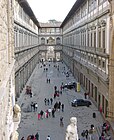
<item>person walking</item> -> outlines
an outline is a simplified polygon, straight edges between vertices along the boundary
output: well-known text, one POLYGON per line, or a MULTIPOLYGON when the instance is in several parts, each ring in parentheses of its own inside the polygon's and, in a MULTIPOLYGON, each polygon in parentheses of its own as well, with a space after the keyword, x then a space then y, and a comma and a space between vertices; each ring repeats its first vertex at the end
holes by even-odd
POLYGON ((39 140, 39 133, 37 132, 35 136, 36 138, 36 140, 39 140))
POLYGON ((35 103, 35 111, 37 111, 38 105, 39 104, 35 103))
POLYGON ((45 97, 44 101, 46 106, 47 99, 45 97))
POLYGON ((25 140, 23 136, 21 139, 21 140, 25 140))
POLYGON ((43 118, 43 114, 45 113, 41 110, 40 112, 41 118, 42 120, 43 118))
POLYGON ((40 120, 41 116, 40 111, 38 114, 38 120, 40 120))
POLYGON ((51 106, 53 103, 53 99, 51 97, 50 100, 51 106))
POLYGON ((60 105, 62 106, 62 112, 64 112, 64 104, 60 105))
POLYGON ((51 140, 51 137, 48 135, 46 139, 47 140, 51 140))

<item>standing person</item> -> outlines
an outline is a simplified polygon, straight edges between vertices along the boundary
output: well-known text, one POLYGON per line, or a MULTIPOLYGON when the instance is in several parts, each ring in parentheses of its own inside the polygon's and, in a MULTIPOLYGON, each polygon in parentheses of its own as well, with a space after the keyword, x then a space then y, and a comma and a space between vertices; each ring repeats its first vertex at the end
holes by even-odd
POLYGON ((88 138, 88 130, 85 130, 85 136, 87 140, 88 138))
POLYGON ((60 120, 60 126, 64 127, 62 126, 64 126, 63 120, 63 117, 61 115, 60 120))
POLYGON ((44 101, 46 106, 47 99, 45 97, 44 101))
POLYGON ((48 135, 46 139, 47 140, 51 140, 50 136, 48 135))
POLYGON ((57 86, 54 86, 55 92, 57 90, 57 86))
POLYGON ((64 104, 62 104, 62 112, 64 112, 64 104))
POLYGON ((33 105, 34 113, 35 111, 35 104, 37 103, 34 103, 33 105))
POLYGON ((21 139, 21 140, 25 140, 23 136, 21 139))
POLYGON ((36 140, 39 140, 39 133, 37 132, 35 136, 36 138, 36 140))
POLYGON ((53 99, 51 97, 50 100, 51 106, 53 102, 53 99))
POLYGON ((55 109, 53 107, 52 112, 52 116, 54 119, 55 115, 55 109))
POLYGON ((35 103, 35 111, 37 111, 38 105, 39 104, 35 103))
POLYGON ((49 116, 51 116, 52 109, 50 107, 48 110, 49 116))
POLYGON ((84 93, 85 99, 87 99, 87 93, 86 92, 84 93))
POLYGON ((44 113, 41 109, 40 114, 42 119, 43 119, 43 115, 44 113))
POLYGON ((38 112, 38 120, 40 120, 41 116, 40 112, 39 114, 38 112))

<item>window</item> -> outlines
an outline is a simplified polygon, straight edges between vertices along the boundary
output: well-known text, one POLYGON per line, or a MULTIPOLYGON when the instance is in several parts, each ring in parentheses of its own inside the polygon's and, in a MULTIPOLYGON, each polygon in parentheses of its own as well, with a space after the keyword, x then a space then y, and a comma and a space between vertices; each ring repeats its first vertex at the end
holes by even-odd
POLYGON ((99 46, 100 49, 101 47, 101 31, 99 31, 98 34, 99 46))
POLYGON ((101 66, 101 60, 99 58, 98 65, 99 66, 101 66))
POLYGON ((91 56, 91 61, 93 64, 93 56, 91 56))
POLYGON ((94 62, 96 65, 96 57, 94 57, 94 62))
POLYGON ((88 48, 89 46, 89 31, 88 33, 88 48))
POLYGON ((103 30, 103 42, 104 54, 105 52, 105 30, 103 30))
POLYGON ((45 44, 45 38, 41 38, 41 44, 45 44))
POLYGON ((96 32, 94 32, 94 48, 96 48, 96 32))
POLYGON ((91 48, 92 46, 92 36, 93 36, 91 31, 91 48))

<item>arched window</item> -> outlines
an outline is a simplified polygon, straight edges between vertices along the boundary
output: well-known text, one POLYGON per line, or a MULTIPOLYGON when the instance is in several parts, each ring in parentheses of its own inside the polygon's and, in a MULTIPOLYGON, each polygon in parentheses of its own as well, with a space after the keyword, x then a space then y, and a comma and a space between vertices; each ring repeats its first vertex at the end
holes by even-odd
POLYGON ((60 44, 61 42, 60 38, 58 36, 56 39, 56 44, 60 44))
POLYGON ((45 44, 45 38, 41 38, 41 44, 45 44))
POLYGON ((50 36, 47 40, 47 44, 55 44, 55 38, 51 37, 50 36))

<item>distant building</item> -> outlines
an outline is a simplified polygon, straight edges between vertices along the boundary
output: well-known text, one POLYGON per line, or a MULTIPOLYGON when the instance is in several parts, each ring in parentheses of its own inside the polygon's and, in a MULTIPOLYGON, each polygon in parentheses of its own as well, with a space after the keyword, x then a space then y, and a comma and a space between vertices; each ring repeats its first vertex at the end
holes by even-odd
POLYGON ((59 61, 61 57, 60 51, 62 50, 62 45, 61 47, 62 41, 62 28, 60 28, 61 22, 59 22, 55 20, 49 20, 49 22, 45 23, 40 23, 39 34, 39 41, 40 49, 39 47, 40 51, 40 55, 42 60, 46 60, 53 61, 57 60, 59 61))

